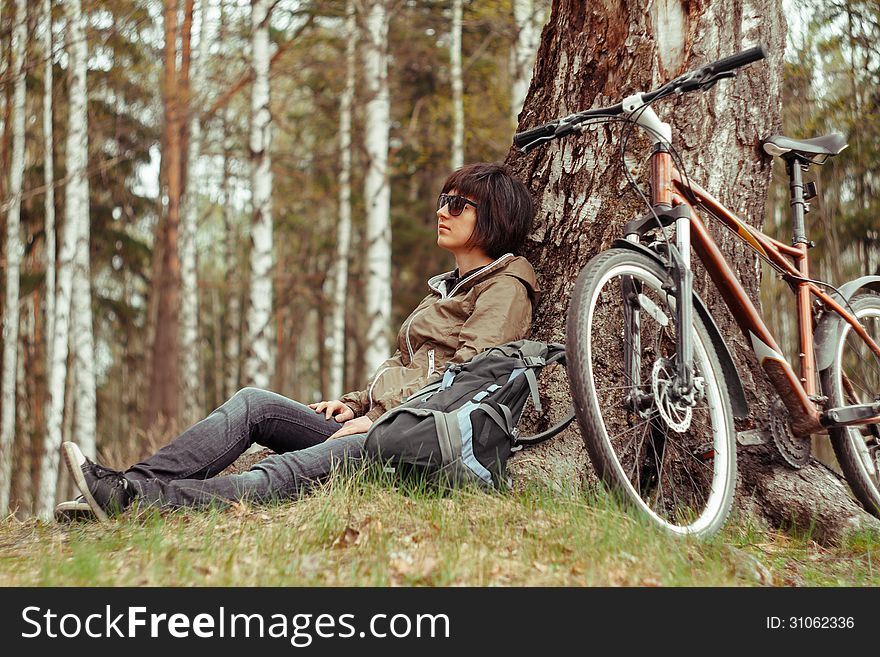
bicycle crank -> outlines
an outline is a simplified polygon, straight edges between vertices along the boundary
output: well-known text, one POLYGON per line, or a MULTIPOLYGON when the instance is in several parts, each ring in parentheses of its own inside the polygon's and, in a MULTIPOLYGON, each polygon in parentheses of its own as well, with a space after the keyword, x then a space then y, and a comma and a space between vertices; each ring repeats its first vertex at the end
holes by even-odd
POLYGON ((788 419, 788 412, 782 400, 777 398, 771 406, 770 411, 770 431, 773 442, 778 452, 786 463, 793 468, 800 469, 808 464, 811 456, 811 441, 809 435, 803 438, 795 436, 791 430, 788 419))

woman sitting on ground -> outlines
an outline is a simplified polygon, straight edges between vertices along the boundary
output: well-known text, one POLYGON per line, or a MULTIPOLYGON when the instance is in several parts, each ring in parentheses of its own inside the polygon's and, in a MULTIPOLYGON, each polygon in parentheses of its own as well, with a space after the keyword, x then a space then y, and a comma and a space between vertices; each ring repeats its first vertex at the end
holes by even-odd
POLYGON ((138 504, 165 507, 203 507, 215 502, 280 500, 295 497, 328 476, 335 463, 362 458, 365 436, 374 420, 429 383, 439 378, 448 362, 465 362, 486 348, 527 337, 539 291, 533 268, 525 258, 516 255, 530 230, 535 207, 526 187, 501 164, 478 163, 459 168, 446 179, 437 203, 437 245, 455 255, 456 269, 428 280, 429 293, 404 322, 398 334, 396 353, 379 367, 364 390, 348 393, 338 400, 305 405, 266 390, 245 387, 200 422, 191 427, 153 455, 121 473, 90 462, 74 443, 63 443, 64 459, 87 505, 101 519, 123 511, 136 500, 138 504), (255 442, 277 452, 240 474, 216 477, 255 442))

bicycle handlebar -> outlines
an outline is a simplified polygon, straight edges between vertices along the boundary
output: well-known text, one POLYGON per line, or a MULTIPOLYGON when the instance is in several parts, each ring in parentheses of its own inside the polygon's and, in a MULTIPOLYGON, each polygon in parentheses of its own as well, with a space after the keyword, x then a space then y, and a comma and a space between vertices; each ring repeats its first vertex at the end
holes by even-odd
MULTIPOLYGON (((650 92, 641 95, 643 103, 648 103, 659 98, 676 92, 681 93, 697 90, 706 90, 720 79, 734 76, 734 70, 765 58, 767 54, 763 46, 759 45, 692 70, 650 92)), ((623 104, 619 103, 612 106, 582 111, 515 134, 513 140, 515 146, 525 153, 543 142, 575 132, 578 124, 591 118, 614 117, 624 113, 623 104)))
POLYGON ((719 73, 731 71, 762 59, 766 58, 767 54, 763 46, 760 45, 719 60, 707 66, 707 68, 711 68, 715 73, 719 73))

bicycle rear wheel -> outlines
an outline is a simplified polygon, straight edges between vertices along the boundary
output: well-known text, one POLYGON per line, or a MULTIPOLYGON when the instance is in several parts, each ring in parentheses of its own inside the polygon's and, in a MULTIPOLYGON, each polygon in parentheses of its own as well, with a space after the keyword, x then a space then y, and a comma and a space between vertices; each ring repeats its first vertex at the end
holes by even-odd
MULTIPOLYGON (((880 396, 880 359, 849 325, 845 324, 835 346, 835 359, 830 367, 822 371, 820 377, 824 394, 828 397, 828 407, 834 407, 875 402, 880 396)), ((834 450, 844 475, 857 498, 870 513, 880 518, 880 424, 832 428, 829 433, 834 450)), ((874 341, 880 344, 880 296, 870 293, 861 293, 850 300, 852 311, 874 341)))
POLYGON ((692 399, 682 399, 674 391, 676 366, 676 324, 675 301, 667 272, 653 259, 626 249, 611 249, 594 258, 579 275, 567 317, 568 370, 576 413, 588 453, 600 479, 664 530, 681 535, 708 536, 720 530, 730 511, 736 483, 735 434, 725 380, 709 334, 695 313, 693 324, 693 374, 696 392, 692 399))

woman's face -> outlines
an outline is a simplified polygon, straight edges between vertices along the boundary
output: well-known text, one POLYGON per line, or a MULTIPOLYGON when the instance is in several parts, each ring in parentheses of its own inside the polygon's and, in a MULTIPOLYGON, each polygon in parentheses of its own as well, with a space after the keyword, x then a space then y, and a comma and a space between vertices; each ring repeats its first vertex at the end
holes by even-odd
MULTIPOLYGON (((469 203, 465 205, 460 215, 452 216, 448 202, 437 210, 438 226, 438 236, 437 245, 454 253, 462 253, 471 251, 480 247, 466 246, 475 229, 477 220, 477 208, 469 203)), ((446 193, 450 196, 459 196, 457 190, 453 189, 446 193)), ((475 200, 469 198, 470 201, 476 202, 475 200)))

